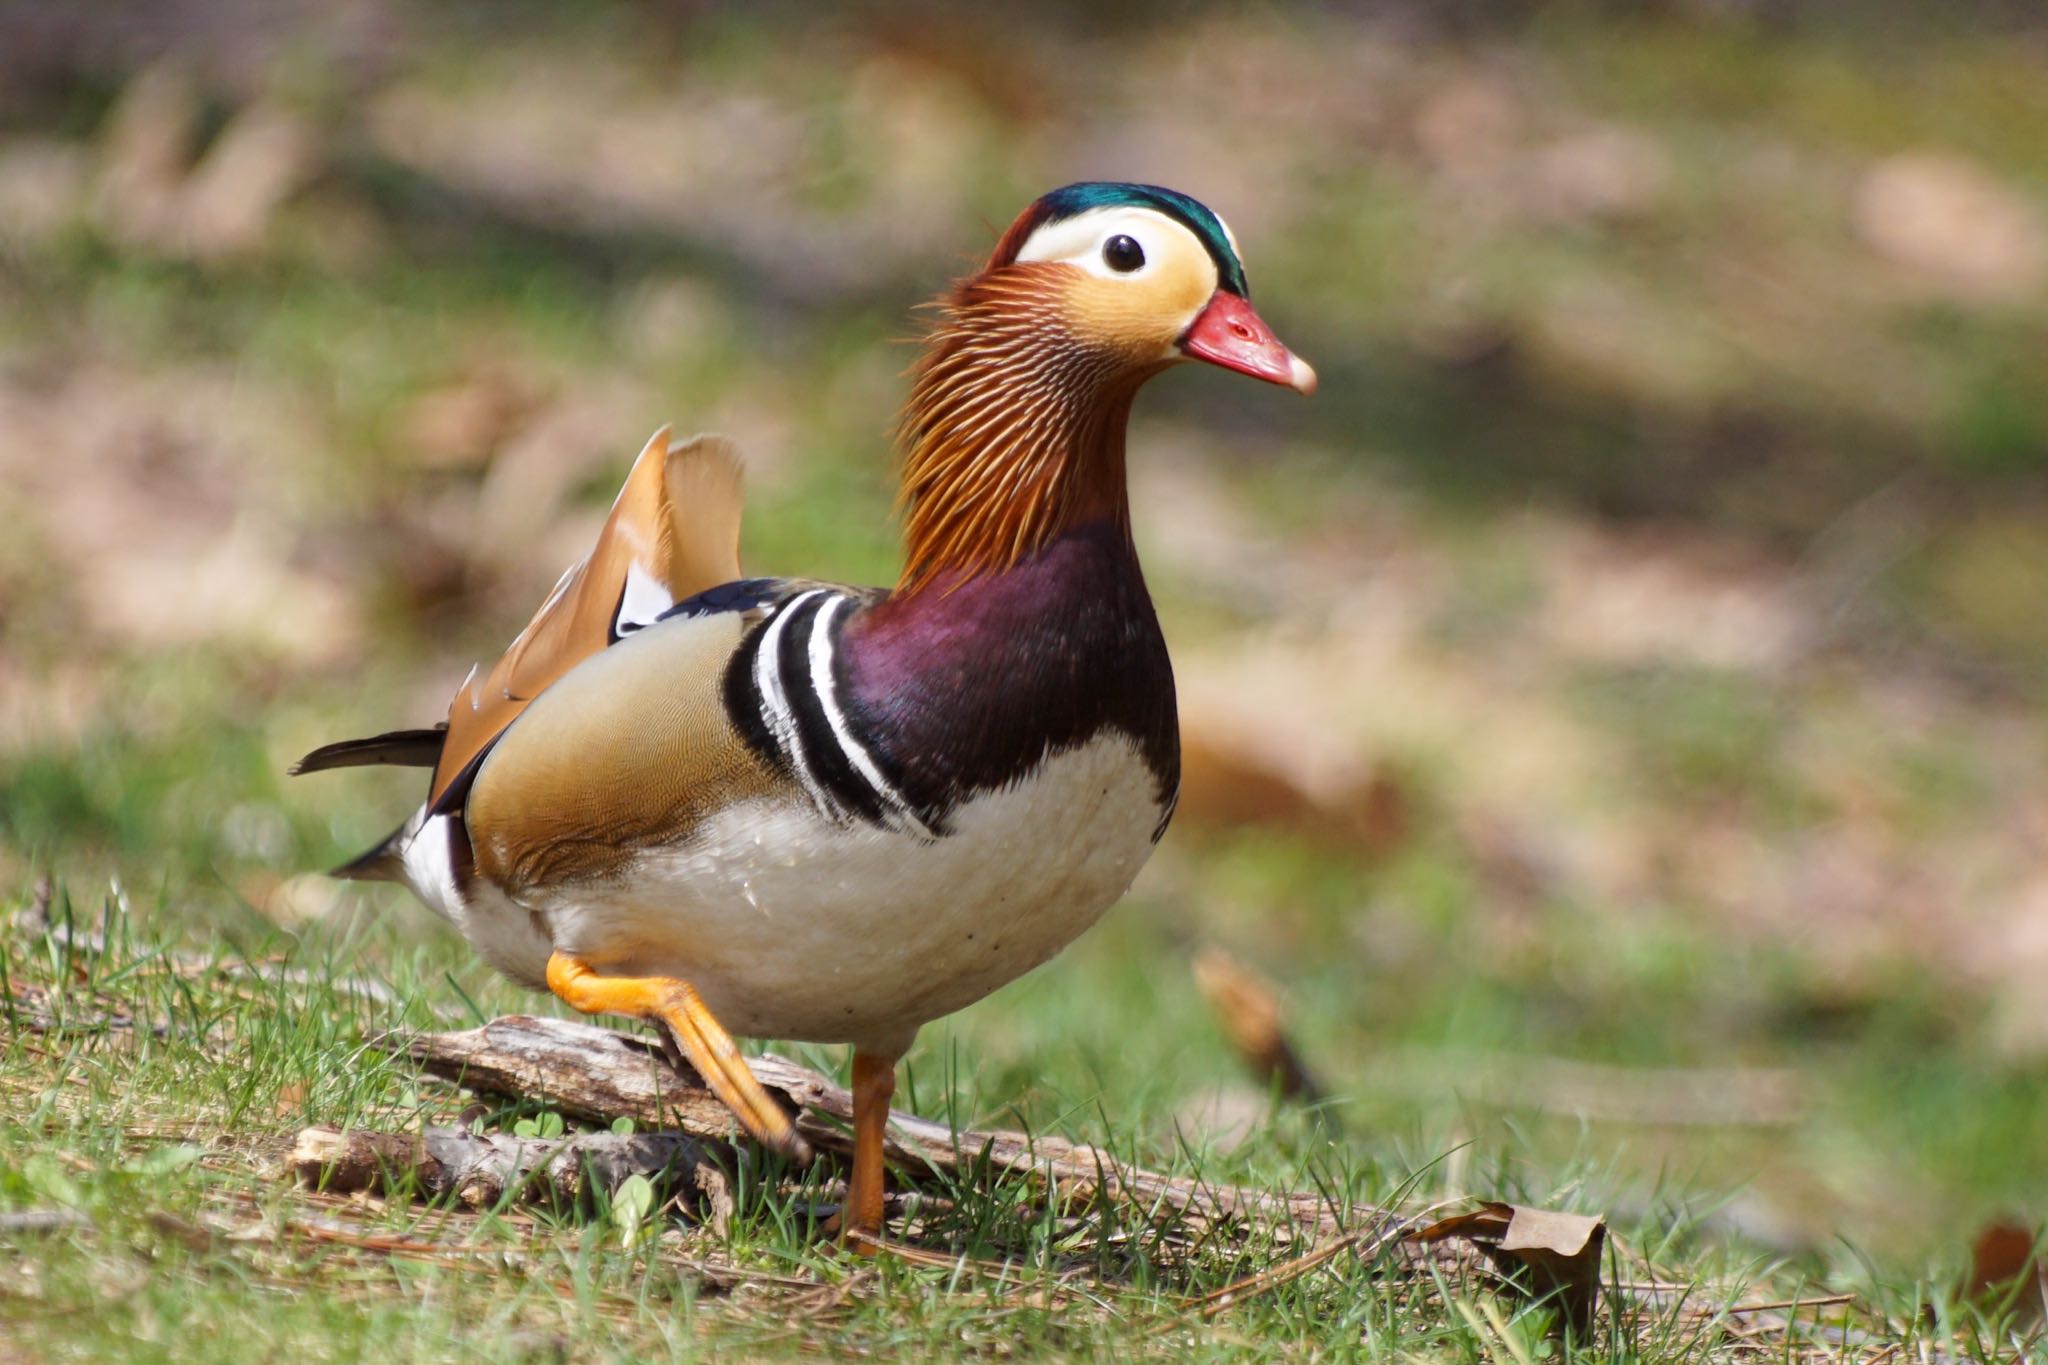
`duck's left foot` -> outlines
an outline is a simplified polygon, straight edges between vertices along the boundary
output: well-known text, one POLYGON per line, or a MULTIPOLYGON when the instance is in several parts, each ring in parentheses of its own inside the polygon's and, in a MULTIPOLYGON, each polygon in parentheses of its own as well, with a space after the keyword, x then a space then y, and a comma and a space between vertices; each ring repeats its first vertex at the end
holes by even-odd
POLYGON ((751 1136, 765 1146, 802 1164, 811 1158, 810 1146, 797 1131, 788 1112, 756 1079, 733 1040, 687 982, 658 977, 603 977, 578 959, 556 951, 549 959, 546 976, 551 991, 582 1013, 612 1013, 648 1019, 661 1024, 708 1087, 724 1102, 751 1136))

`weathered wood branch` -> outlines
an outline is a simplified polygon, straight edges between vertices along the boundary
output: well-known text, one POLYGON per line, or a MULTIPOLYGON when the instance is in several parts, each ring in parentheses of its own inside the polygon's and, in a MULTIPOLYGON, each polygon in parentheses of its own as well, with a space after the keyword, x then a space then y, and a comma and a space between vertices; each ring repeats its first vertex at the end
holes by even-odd
POLYGON ((631 1134, 593 1133, 562 1139, 523 1138, 433 1126, 418 1135, 315 1127, 300 1131, 285 1166, 309 1184, 336 1193, 413 1191, 431 1198, 452 1195, 469 1207, 489 1207, 508 1198, 571 1209, 597 1189, 610 1196, 633 1174, 648 1177, 661 1201, 680 1194, 693 1209, 717 1219, 731 1210, 726 1175, 714 1159, 722 1149, 676 1133, 631 1134))
MULTIPOLYGON (((738 1131, 730 1113, 693 1072, 676 1072, 653 1042, 575 1021, 507 1015, 470 1031, 388 1034, 378 1041, 388 1052, 411 1057, 429 1072, 483 1093, 542 1101, 569 1116, 605 1122, 624 1115, 651 1129, 673 1129, 702 1141, 733 1142, 738 1131)), ((1008 1131, 963 1131, 898 1111, 890 1114, 888 1159, 900 1180, 928 1188, 988 1173, 1023 1177, 1041 1183, 1062 1207, 1112 1198, 1202 1227, 1256 1221, 1289 1236, 1310 1232, 1320 1237, 1372 1226, 1390 1230, 1402 1221, 1392 1212, 1372 1206, 1334 1202, 1315 1192, 1272 1194, 1214 1185, 1139 1168, 1096 1146, 1008 1131)), ((851 1092, 809 1069, 770 1053, 749 1059, 757 1079, 788 1105, 800 1132, 821 1152, 840 1159, 851 1155, 851 1092)))

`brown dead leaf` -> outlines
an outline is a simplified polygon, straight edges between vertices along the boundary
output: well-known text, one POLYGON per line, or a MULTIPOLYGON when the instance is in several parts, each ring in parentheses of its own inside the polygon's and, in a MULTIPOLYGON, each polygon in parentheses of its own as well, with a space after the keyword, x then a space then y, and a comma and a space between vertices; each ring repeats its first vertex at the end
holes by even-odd
POLYGON ((1185 823, 1213 827, 1255 827, 1285 829, 1326 844, 1379 856, 1403 844, 1412 826, 1408 791, 1397 777, 1380 769, 1334 793, 1316 795, 1276 763, 1185 730, 1182 737, 1182 779, 1177 814, 1185 823))
POLYGON ((1318 814, 1307 792, 1281 774, 1237 752, 1213 744, 1198 734, 1182 733, 1182 779, 1176 813, 1183 821, 1206 825, 1263 825, 1300 826, 1312 822, 1318 814))
POLYGON ((1257 1077, 1267 1085, 1277 1084, 1281 1097, 1314 1104, 1322 1093, 1288 1038, 1278 992, 1272 983, 1222 950, 1211 947, 1198 952, 1192 965, 1197 985, 1227 1037, 1257 1077))
POLYGON ((1521 1281, 1539 1295, 1555 1295, 1567 1321, 1582 1334, 1590 1329, 1598 1300, 1606 1231, 1604 1218, 1538 1209, 1489 1201, 1473 1211, 1443 1219, 1409 1235, 1409 1240, 1430 1243, 1457 1237, 1468 1240, 1514 1283, 1518 1272, 1528 1272, 1521 1281))
POLYGON ((1975 1302, 1998 1301, 2017 1289, 2013 1302, 2016 1311, 2025 1322, 2040 1322, 2048 1308, 2048 1265, 2039 1254, 2043 1240, 2039 1230, 2009 1218, 1992 1221, 1979 1232, 1972 1245, 1970 1265, 1962 1287, 1961 1297, 1975 1302))

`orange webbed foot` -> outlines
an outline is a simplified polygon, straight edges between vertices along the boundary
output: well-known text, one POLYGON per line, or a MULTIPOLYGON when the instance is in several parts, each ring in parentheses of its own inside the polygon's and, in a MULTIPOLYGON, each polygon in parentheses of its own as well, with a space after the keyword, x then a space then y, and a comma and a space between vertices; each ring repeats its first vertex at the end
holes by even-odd
POLYGON ((578 959, 556 951, 548 961, 546 980, 552 992, 582 1013, 614 1013, 661 1022, 696 1071, 754 1139, 770 1149, 800 1162, 809 1161, 810 1149, 785 1110, 756 1079, 734 1041, 688 983, 665 977, 602 977, 578 959))

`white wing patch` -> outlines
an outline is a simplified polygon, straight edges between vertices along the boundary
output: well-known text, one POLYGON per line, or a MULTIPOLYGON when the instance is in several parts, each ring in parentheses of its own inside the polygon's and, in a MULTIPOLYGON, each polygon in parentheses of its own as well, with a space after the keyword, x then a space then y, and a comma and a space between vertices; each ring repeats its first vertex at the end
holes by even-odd
POLYGON ((613 622, 612 632, 615 638, 622 638, 653 623, 665 612, 675 605, 673 598, 664 584, 649 574, 636 561, 629 564, 620 604, 613 622))

